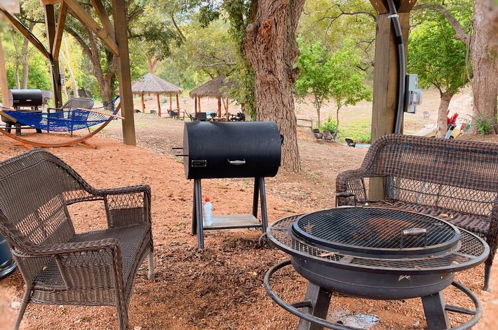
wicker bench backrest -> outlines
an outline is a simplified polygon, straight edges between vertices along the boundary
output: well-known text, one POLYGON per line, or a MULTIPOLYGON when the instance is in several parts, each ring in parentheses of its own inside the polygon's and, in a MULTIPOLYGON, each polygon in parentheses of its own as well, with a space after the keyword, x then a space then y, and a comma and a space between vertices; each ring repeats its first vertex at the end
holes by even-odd
POLYGON ((498 188, 498 144, 492 144, 468 141, 459 141, 400 135, 389 135, 380 138, 372 145, 362 165, 363 169, 371 176, 377 176, 386 177, 385 184, 385 197, 388 199, 444 208, 470 214, 489 215, 497 198, 498 188))
POLYGON ((67 206, 72 200, 82 197, 86 194, 82 184, 75 173, 64 163, 59 159, 51 154, 42 150, 34 150, 0 163, 0 233, 5 236, 11 245, 21 252, 37 245, 43 245, 66 242, 75 234, 73 225, 70 218, 67 206))

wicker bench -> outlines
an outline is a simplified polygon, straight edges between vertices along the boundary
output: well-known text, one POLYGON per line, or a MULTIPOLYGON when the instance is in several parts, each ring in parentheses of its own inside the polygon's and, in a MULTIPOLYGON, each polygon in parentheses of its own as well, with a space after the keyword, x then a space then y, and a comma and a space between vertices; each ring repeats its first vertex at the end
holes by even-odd
POLYGON ((400 135, 389 135, 380 138, 371 146, 360 168, 343 172, 338 175, 336 183, 336 205, 341 206, 345 205, 366 204, 373 206, 381 206, 414 211, 438 217, 464 229, 470 230, 486 239, 492 251, 485 264, 485 274, 484 287, 486 291, 489 286, 490 273, 498 242, 498 144, 466 141, 460 141, 400 135), (368 187, 370 180, 380 180, 383 190, 377 193, 381 198, 369 198, 368 187))
POLYGON ((77 305, 116 306, 120 329, 128 327, 128 304, 137 270, 145 256, 149 256, 149 278, 153 277, 153 250, 150 209, 150 189, 147 185, 112 189, 95 189, 88 184, 72 169, 58 158, 38 148, 0 163, 0 233, 8 240, 14 258, 25 281, 26 289, 15 327, 19 327, 28 302, 63 305, 68 304, 77 305), (101 201, 105 209, 108 229, 76 234, 68 209, 68 205, 88 201, 101 201))

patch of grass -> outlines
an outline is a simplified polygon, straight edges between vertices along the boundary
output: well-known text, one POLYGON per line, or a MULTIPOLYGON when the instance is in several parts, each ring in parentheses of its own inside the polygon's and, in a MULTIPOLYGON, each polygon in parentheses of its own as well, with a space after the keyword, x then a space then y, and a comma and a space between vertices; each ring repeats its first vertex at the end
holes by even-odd
POLYGON ((362 119, 351 122, 344 123, 339 129, 339 134, 341 141, 348 137, 352 139, 358 143, 371 143, 371 124, 369 119, 362 119))
POLYGON ((479 134, 484 135, 488 135, 492 133, 493 131, 493 124, 492 120, 487 118, 481 117, 476 117, 474 122, 475 122, 476 129, 479 134))

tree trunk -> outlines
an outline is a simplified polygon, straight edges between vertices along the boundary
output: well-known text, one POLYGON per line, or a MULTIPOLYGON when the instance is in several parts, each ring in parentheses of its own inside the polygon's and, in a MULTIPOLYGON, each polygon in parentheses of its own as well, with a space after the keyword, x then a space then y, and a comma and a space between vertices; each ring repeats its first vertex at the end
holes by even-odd
POLYGON ((451 100, 454 95, 453 93, 447 92, 443 92, 439 94, 441 99, 438 111, 437 129, 436 136, 437 137, 442 138, 446 136, 447 130, 447 121, 449 105, 451 100))
POLYGON ((498 37, 496 31, 495 23, 498 19, 498 5, 495 0, 476 0, 474 3, 474 10, 473 33, 471 41, 471 56, 473 72, 473 78, 472 85, 474 101, 474 113, 475 117, 485 118, 492 121, 496 125, 497 100, 498 92, 498 52, 496 48, 493 49, 493 45, 498 37))
POLYGON ((337 105, 336 112, 336 129, 334 134, 333 135, 334 140, 336 140, 337 137, 339 132, 339 125, 340 121, 339 114, 340 110, 342 107, 341 105, 337 105))
MULTIPOLYGON (((28 85, 29 73, 29 60, 28 51, 29 43, 28 39, 24 38, 23 43, 21 54, 22 76, 22 89, 26 89, 28 85)), ((33 31, 34 27, 36 23, 32 22, 31 21, 28 27, 29 31, 33 31)))
POLYGON ((296 31, 305 0, 252 0, 257 6, 256 16, 254 22, 248 25, 245 42, 245 53, 255 72, 255 93, 257 120, 267 120, 276 121, 284 138, 282 157, 282 163, 285 168, 296 172, 300 171, 300 160, 297 139, 297 127, 293 95, 292 91, 298 72, 294 69, 294 63, 299 53, 296 41, 296 31))
POLYGON ((0 34, 0 88, 2 95, 2 105, 8 107, 12 106, 11 101, 10 95, 8 84, 6 67, 3 44, 2 41, 4 36, 0 34))

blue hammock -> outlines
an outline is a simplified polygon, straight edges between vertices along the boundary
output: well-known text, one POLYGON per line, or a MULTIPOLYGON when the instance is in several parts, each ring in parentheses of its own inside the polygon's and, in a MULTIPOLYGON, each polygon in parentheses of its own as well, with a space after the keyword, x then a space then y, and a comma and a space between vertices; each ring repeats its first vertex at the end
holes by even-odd
POLYGON ((104 113, 93 112, 81 109, 76 109, 49 113, 45 112, 13 111, 15 110, 2 110, 2 112, 12 117, 22 124, 38 129, 53 132, 71 132, 82 129, 87 129, 93 126, 112 120, 116 120, 117 118, 109 115, 115 115, 114 99, 110 104, 112 112, 108 115, 104 113))

